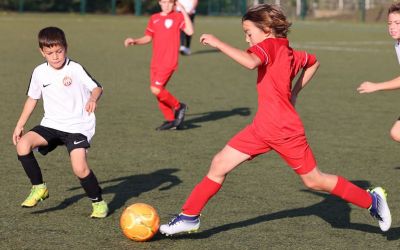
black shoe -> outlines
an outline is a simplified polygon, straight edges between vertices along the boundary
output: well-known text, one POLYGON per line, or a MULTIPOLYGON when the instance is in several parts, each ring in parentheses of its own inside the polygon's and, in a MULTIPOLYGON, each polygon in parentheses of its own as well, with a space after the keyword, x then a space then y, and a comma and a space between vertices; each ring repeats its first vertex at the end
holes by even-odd
POLYGON ((183 103, 180 103, 180 105, 179 109, 175 110, 175 119, 174 124, 177 129, 182 129, 183 127, 183 120, 184 122, 185 114, 187 109, 187 105, 183 103))
POLYGON ((176 128, 175 123, 175 121, 164 121, 160 126, 155 129, 158 131, 167 130, 176 128))

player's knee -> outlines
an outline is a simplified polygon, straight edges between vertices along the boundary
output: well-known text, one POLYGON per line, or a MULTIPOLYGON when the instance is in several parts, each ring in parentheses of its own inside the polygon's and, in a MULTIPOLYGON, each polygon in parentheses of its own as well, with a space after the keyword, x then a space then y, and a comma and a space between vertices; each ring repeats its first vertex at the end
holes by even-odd
POLYGON ((73 170, 74 174, 79 178, 81 179, 89 175, 90 173, 90 169, 88 168, 80 167, 82 168, 74 167, 73 170))
POLYGON ((155 87, 151 86, 150 89, 152 94, 156 96, 160 94, 161 90, 160 88, 155 87))
POLYGON ((392 129, 390 132, 391 138, 395 141, 400 142, 400 131, 397 129, 392 129))
POLYGON ((309 189, 314 190, 322 190, 321 184, 318 180, 312 179, 305 179, 307 180, 303 180, 304 185, 309 189))
POLYGON ((30 153, 32 150, 32 145, 26 140, 25 140, 22 138, 17 144, 16 146, 17 154, 23 156, 21 155, 26 155, 30 153))

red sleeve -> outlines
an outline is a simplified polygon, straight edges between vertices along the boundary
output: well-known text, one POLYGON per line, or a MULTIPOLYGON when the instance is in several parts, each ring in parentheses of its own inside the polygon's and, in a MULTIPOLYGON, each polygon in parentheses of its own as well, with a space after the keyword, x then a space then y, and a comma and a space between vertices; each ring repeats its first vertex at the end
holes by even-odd
POLYGON ((248 53, 252 53, 256 55, 261 61, 261 64, 268 64, 269 60, 270 62, 270 57, 266 50, 258 44, 255 45, 251 47, 247 50, 248 53))
POLYGON ((179 12, 178 22, 179 24, 179 28, 182 30, 184 30, 186 26, 185 21, 183 14, 179 12))
POLYGON ((152 15, 148 22, 145 32, 145 35, 147 35, 152 37, 154 32, 153 21, 153 17, 152 15))
POLYGON ((315 64, 317 61, 316 56, 313 54, 309 54, 306 52, 305 52, 306 54, 306 58, 303 68, 308 68, 315 64))

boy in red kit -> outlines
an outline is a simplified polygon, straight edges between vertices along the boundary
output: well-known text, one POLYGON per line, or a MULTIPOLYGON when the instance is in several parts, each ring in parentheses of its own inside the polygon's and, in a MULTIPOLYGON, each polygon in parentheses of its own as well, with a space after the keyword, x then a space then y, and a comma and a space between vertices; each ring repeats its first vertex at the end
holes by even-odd
POLYGON ((144 36, 136 39, 132 38, 126 38, 124 42, 125 47, 132 45, 144 45, 153 42, 153 52, 150 69, 150 87, 151 91, 158 100, 159 107, 166 120, 155 130, 165 130, 177 128, 178 129, 182 127, 185 114, 187 108, 185 104, 181 102, 175 97, 165 88, 174 71, 177 69, 179 52, 180 36, 180 30, 182 30, 188 35, 193 35, 193 27, 189 17, 185 11, 175 12, 174 9, 176 4, 181 10, 184 8, 175 0, 160 0, 159 3, 162 12, 152 15, 148 23, 144 36))
POLYGON ((167 235, 173 235, 179 233, 196 231, 200 225, 199 215, 209 199, 218 192, 228 173, 245 161, 272 150, 276 151, 299 176, 307 188, 315 190, 328 192, 360 207, 369 209, 371 215, 379 220, 379 225, 382 231, 387 231, 391 224, 391 216, 386 199, 386 192, 380 187, 369 190, 363 190, 342 177, 323 173, 318 169, 314 156, 308 144, 302 122, 294 107, 298 94, 312 78, 319 66, 315 56, 302 51, 296 51, 289 47, 287 36, 290 25, 285 16, 277 6, 266 4, 262 4, 249 9, 242 19, 242 24, 246 39, 251 47, 246 51, 237 49, 221 41, 212 35, 206 34, 202 35, 200 40, 203 44, 216 48, 243 66, 250 69, 258 69, 257 87, 258 97, 258 110, 252 123, 236 134, 220 152, 214 156, 208 173, 203 179, 192 191, 182 208, 182 212, 167 224, 161 225, 160 232, 167 235), (292 81, 300 71, 300 76, 292 89, 292 81))

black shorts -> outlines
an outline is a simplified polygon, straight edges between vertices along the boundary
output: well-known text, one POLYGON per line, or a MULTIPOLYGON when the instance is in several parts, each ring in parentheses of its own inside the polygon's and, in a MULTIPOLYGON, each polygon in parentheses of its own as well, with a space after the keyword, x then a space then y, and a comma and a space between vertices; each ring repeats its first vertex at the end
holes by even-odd
POLYGON ((39 125, 30 130, 36 133, 43 137, 49 144, 45 146, 38 146, 38 150, 43 156, 50 152, 54 150, 57 146, 64 145, 66 146, 69 154, 73 149, 80 148, 84 148, 86 149, 90 147, 90 145, 85 135, 78 133, 71 133, 65 132, 50 128, 39 125))

